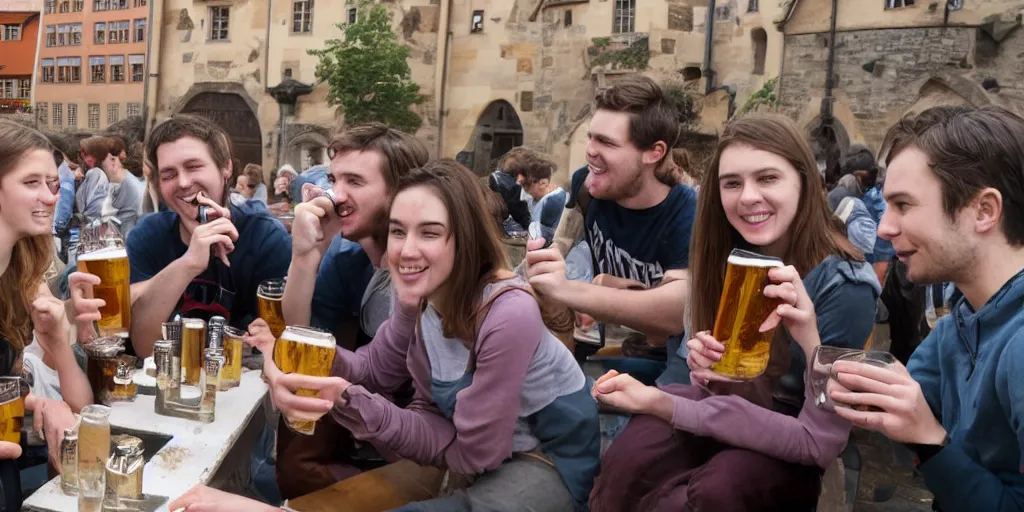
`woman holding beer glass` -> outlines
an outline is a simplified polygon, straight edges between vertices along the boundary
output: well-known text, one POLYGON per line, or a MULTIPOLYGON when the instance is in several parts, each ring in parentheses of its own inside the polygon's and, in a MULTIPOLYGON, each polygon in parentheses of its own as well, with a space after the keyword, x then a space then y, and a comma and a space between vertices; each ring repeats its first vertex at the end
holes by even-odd
POLYGON ((858 251, 832 227, 829 210, 810 146, 789 119, 780 116, 756 115, 734 120, 726 128, 703 181, 691 249, 688 332, 692 337, 680 353, 690 368, 690 385, 673 384, 659 389, 645 386, 629 376, 611 372, 597 381, 594 394, 598 400, 636 414, 605 455, 590 503, 591 511, 668 510, 791 510, 816 504, 822 471, 844 450, 851 426, 845 420, 815 405, 805 373, 806 362, 819 344, 861 349, 871 333, 880 285, 858 251), (723 359, 728 338, 733 351, 760 337, 765 341, 758 368, 746 368, 723 359), (731 281, 767 265, 767 280, 755 282, 750 296, 768 304, 760 318, 735 292, 742 287, 731 281), (716 340, 711 332, 724 317, 734 319, 741 335, 716 340), (730 254, 735 248, 752 252, 744 259, 730 254), (743 380, 725 377, 721 373, 743 376, 743 380))
POLYGON ((527 284, 510 271, 496 223, 488 216, 483 187, 468 169, 451 160, 440 160, 413 171, 400 182, 391 208, 386 260, 393 278, 398 304, 392 317, 380 327, 373 342, 353 353, 339 347, 331 377, 318 378, 282 373, 272 361, 264 362, 275 403, 288 418, 314 420, 331 410, 333 418, 360 438, 403 458, 470 477, 469 487, 440 493, 436 499, 408 505, 400 510, 476 510, 485 499, 490 510, 566 511, 584 507, 599 459, 598 413, 584 375, 571 354, 543 324, 541 311, 527 284), (414 401, 405 410, 367 389, 392 390, 412 377, 415 389, 414 401), (299 388, 321 390, 320 398, 295 396, 299 388))

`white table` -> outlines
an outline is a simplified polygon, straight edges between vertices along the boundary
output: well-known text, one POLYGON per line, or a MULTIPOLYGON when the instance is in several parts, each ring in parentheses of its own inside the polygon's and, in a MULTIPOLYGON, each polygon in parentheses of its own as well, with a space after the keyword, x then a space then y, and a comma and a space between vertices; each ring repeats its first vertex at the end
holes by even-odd
MULTIPOLYGON (((173 500, 198 484, 207 484, 220 467, 242 433, 249 424, 267 392, 267 386, 260 380, 260 371, 244 371, 239 387, 218 394, 214 422, 207 424, 189 420, 158 415, 154 411, 154 396, 139 395, 135 402, 114 404, 110 418, 111 426, 127 429, 171 436, 171 440, 153 456, 144 469, 143 492, 148 495, 166 496, 173 500)), ((60 489, 60 478, 56 477, 24 501, 24 509, 47 511, 77 511, 77 497, 65 495, 60 489)), ((158 510, 167 510, 166 504, 158 510)), ((246 452, 252 449, 246 446, 246 452)))

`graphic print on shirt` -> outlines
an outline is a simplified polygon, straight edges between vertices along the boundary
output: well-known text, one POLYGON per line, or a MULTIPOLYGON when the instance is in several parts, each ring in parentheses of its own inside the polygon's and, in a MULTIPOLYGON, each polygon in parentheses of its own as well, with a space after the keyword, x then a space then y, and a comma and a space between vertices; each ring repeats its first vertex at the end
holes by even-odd
POLYGON ((632 280, 642 283, 648 287, 654 287, 660 283, 664 275, 664 270, 660 262, 650 263, 633 258, 627 251, 615 246, 613 240, 605 238, 595 219, 589 228, 588 238, 600 270, 594 274, 608 274, 618 277, 632 280))

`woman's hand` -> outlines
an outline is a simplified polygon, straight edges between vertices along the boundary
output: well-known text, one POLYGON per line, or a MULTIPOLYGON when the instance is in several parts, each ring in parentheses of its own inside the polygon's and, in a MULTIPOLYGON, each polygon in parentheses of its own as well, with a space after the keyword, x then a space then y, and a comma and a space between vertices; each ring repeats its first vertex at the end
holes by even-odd
POLYGON ((298 374, 284 374, 276 365, 272 357, 264 357, 264 372, 270 387, 272 401, 275 407, 290 420, 297 421, 317 421, 332 409, 343 393, 352 384, 339 377, 315 377, 298 374), (301 396, 297 393, 300 389, 317 392, 318 396, 301 396))
POLYGON ((60 448, 64 435, 64 430, 75 426, 77 420, 69 405, 64 401, 45 398, 30 394, 25 400, 25 409, 33 412, 34 429, 42 434, 47 443, 50 460, 54 467, 62 471, 60 464, 60 448))
POLYGON ((647 414, 656 416, 668 422, 672 421, 673 404, 670 396, 655 387, 645 385, 627 374, 621 374, 613 369, 599 379, 595 384, 592 390, 592 395, 600 402, 636 414, 647 414))
POLYGON ((816 346, 821 344, 816 321, 816 316, 813 304, 802 282, 800 275, 793 266, 769 269, 768 277, 776 283, 765 287, 763 293, 766 297, 777 299, 781 302, 760 327, 760 332, 765 332, 781 324, 785 327, 789 335, 800 345, 808 359, 816 346))
POLYGON ((709 331, 697 332, 694 338, 687 341, 687 364, 691 371, 691 382, 695 384, 705 386, 712 382, 737 382, 733 379, 716 373, 711 369, 714 364, 721 360, 725 350, 725 346, 713 337, 709 331))
POLYGON ((272 358, 272 352, 276 339, 266 321, 261 318, 257 318, 248 325, 248 332, 243 338, 244 343, 258 350, 263 354, 265 358, 272 358))
POLYGON ((168 510, 173 511, 183 510, 187 512, 234 512, 239 511, 256 512, 279 511, 279 509, 254 500, 211 488, 201 484, 194 487, 183 495, 171 502, 168 506, 168 510))

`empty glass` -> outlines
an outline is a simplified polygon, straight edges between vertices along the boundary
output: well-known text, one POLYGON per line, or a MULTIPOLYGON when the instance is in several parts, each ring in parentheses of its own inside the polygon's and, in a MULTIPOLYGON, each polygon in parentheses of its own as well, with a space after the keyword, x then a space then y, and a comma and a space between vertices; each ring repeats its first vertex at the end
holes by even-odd
POLYGON ((838 384, 836 372, 832 369, 835 362, 844 361, 862 363, 885 368, 890 367, 896 363, 896 358, 887 352, 879 351, 868 351, 820 345, 813 351, 810 372, 811 390, 815 400, 815 405, 821 408, 830 409, 837 406, 851 408, 863 411, 878 411, 878 407, 861 406, 863 405, 853 406, 833 401, 829 396, 829 382, 835 380, 838 384))

